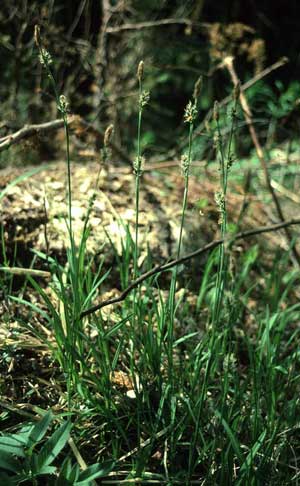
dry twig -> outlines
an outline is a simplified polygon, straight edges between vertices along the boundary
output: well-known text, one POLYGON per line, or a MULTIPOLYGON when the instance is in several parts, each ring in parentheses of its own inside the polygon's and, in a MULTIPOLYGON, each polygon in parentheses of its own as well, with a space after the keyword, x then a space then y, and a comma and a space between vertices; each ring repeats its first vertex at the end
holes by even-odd
POLYGON ((185 262, 195 257, 212 250, 222 244, 233 244, 235 241, 248 238, 252 236, 275 231, 287 228, 288 226, 300 224, 300 218, 298 219, 293 219, 268 226, 264 226, 241 232, 229 239, 222 239, 214 240, 203 247, 195 251, 184 256, 153 268, 147 272, 143 274, 129 285, 118 297, 112 298, 104 301, 82 312, 80 318, 87 316, 95 312, 108 305, 118 303, 124 300, 131 291, 147 279, 155 275, 169 270, 175 266, 185 262))
MULTIPOLYGON (((141 30, 147 28, 159 27, 167 25, 173 25, 180 24, 188 26, 195 24, 199 25, 199 23, 195 23, 188 19, 165 18, 161 20, 155 21, 151 21, 136 23, 125 23, 119 26, 106 28, 106 32, 110 34, 116 34, 122 31, 131 30, 141 30)), ((201 25, 207 27, 209 24, 202 23, 201 25)))
MULTIPOLYGON (((0 152, 6 150, 11 146, 18 143, 24 139, 29 138, 34 135, 51 131, 59 129, 63 127, 63 119, 57 119, 52 121, 40 124, 26 125, 17 131, 0 139, 0 152)), ((72 119, 69 120, 72 122, 72 119)))
MULTIPOLYGON (((44 123, 40 124, 26 125, 17 131, 0 139, 0 152, 6 150, 11 146, 31 137, 37 134, 45 133, 60 129, 64 127, 63 119, 57 119, 44 123)), ((104 131, 98 128, 96 128, 91 124, 87 122, 78 115, 72 115, 68 117, 68 123, 71 128, 81 127, 88 132, 92 133, 96 136, 102 138, 104 137, 104 131)), ((110 140, 109 144, 114 152, 126 163, 132 165, 132 162, 129 156, 117 145, 110 140)))
POLYGON ((51 278, 51 273, 47 271, 44 271, 31 268, 11 267, 0 267, 0 271, 14 275, 23 276, 27 276, 29 275, 35 277, 51 278))

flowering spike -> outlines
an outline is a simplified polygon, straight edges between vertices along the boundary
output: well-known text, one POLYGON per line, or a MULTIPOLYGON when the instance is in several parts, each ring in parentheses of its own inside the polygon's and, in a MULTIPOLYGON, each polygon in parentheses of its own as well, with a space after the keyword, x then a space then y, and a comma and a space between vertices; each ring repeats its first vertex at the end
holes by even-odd
POLYGON ((200 95, 200 94, 202 87, 203 82, 203 78, 201 75, 196 82, 194 86, 194 90, 193 95, 194 100, 197 101, 200 95))
POLYGON ((197 116, 197 112, 198 113, 196 105, 191 101, 189 101, 189 102, 185 109, 184 116, 184 122, 186 123, 190 123, 190 124, 194 123, 195 120, 197 116))
POLYGON ((34 28, 34 40, 37 47, 40 47, 40 27, 37 25, 35 25, 34 28))
POLYGON ((213 117, 216 122, 219 120, 219 105, 218 101, 215 101, 213 111, 213 117))
POLYGON ((112 137, 113 132, 114 128, 113 124, 110 124, 106 129, 104 135, 104 147, 107 147, 109 145, 111 137, 112 137))
POLYGON ((139 81, 140 82, 141 82, 143 77, 144 71, 144 61, 140 61, 139 66, 138 64, 137 77, 139 81))

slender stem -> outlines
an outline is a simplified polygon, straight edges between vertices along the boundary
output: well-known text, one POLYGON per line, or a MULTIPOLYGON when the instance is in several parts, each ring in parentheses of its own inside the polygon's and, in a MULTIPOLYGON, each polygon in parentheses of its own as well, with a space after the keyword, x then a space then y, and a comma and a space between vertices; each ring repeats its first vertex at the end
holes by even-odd
MULTIPOLYGON (((220 183, 222 194, 223 204, 221 210, 221 231, 222 239, 225 240, 227 232, 227 198, 228 176, 232 160, 231 151, 235 127, 236 117, 237 100, 235 98, 232 113, 232 117, 229 135, 228 147, 226 157, 224 149, 219 119, 216 120, 217 126, 218 142, 218 146, 220 157, 220 183)), ((219 258, 216 289, 216 301, 213 316, 213 321, 216 325, 219 321, 221 305, 223 297, 225 285, 226 275, 225 252, 224 243, 219 248, 219 258)))
MULTIPOLYGON (((226 233, 226 224, 227 226, 226 217, 226 184, 225 186, 226 172, 225 160, 222 137, 220 126, 218 118, 217 120, 218 147, 220 158, 220 184, 222 193, 223 205, 220 209, 221 213, 221 231, 222 239, 225 239, 226 233)), ((219 320, 220 309, 223 291, 223 280, 224 260, 225 256, 224 251, 224 244, 221 244, 219 248, 219 253, 218 266, 216 287, 215 298, 215 304, 213 312, 213 321, 214 325, 213 330, 215 330, 219 320)))
MULTIPOLYGON (((66 141, 67 176, 68 208, 68 228, 70 237, 71 251, 73 269, 77 272, 76 265, 77 265, 75 251, 75 247, 72 228, 72 194, 71 175, 70 152, 70 141, 66 107, 62 104, 55 79, 51 70, 48 58, 43 49, 39 44, 39 49, 42 59, 53 89, 56 101, 57 109, 61 112, 65 131, 66 141)), ((67 361, 67 380, 68 408, 71 409, 71 395, 73 384, 74 361, 72 351, 76 345, 75 321, 76 307, 76 291, 74 294, 74 287, 72 284, 73 292, 75 298, 73 301, 73 312, 71 318, 71 326, 68 317, 67 320, 66 328, 68 344, 66 347, 67 361)), ((68 312, 65 306, 66 316, 68 312)))
MULTIPOLYGON (((134 279, 136 279, 138 274, 138 265, 139 251, 138 247, 139 241, 139 212, 140 190, 141 164, 141 139, 142 117, 143 110, 142 99, 142 76, 138 76, 139 86, 139 107, 138 120, 137 143, 137 158, 134 165, 135 175, 135 229, 134 252, 134 270, 133 268, 134 279)), ((134 362, 134 354, 136 346, 136 330, 135 328, 137 312, 137 292, 139 291, 139 287, 135 287, 133 295, 133 310, 132 321, 133 337, 132 350, 130 354, 130 358, 131 364, 130 363, 132 377, 137 398, 137 435, 139 445, 140 443, 141 437, 140 428, 141 430, 140 415, 140 396, 134 370, 135 363, 134 362)))
MULTIPOLYGON (((134 278, 137 278, 138 268, 138 258, 139 254, 138 247, 138 241, 139 231, 138 227, 139 223, 139 202, 141 167, 141 135, 142 115, 143 109, 140 102, 139 107, 138 122, 137 145, 137 159, 136 163, 137 165, 136 169, 135 188, 135 236, 134 259, 134 278)), ((139 80, 139 100, 141 99, 142 91, 142 83, 140 78, 139 80)))
POLYGON ((70 147, 69 128, 66 114, 64 112, 63 117, 66 140, 66 148, 67 170, 67 176, 68 198, 68 216, 69 228, 71 239, 72 250, 74 250, 73 246, 74 244, 73 238, 72 223, 72 187, 71 172, 70 151, 70 147))
POLYGON ((192 123, 190 124, 189 133, 188 158, 188 166, 187 173, 185 176, 185 184, 183 202, 181 219, 180 230, 178 246, 177 251, 177 258, 181 257, 180 256, 181 249, 182 243, 182 239, 184 223, 187 204, 188 191, 189 185, 189 169, 191 161, 192 151, 192 140, 193 130, 194 128, 192 123))
MULTIPOLYGON (((175 309, 175 295, 176 291, 177 271, 178 266, 175 266, 172 274, 170 290, 169 305, 169 316, 168 333, 167 331, 168 339, 168 349, 169 369, 170 379, 173 383, 173 351, 174 331, 175 309)), ((187 167, 184 175, 185 179, 184 191, 182 209, 180 227, 179 237, 177 249, 177 259, 179 259, 182 245, 183 230, 184 226, 187 203, 189 183, 189 169, 191 161, 192 147, 193 123, 190 123, 189 132, 189 142, 187 163, 187 167)))
POLYGON ((66 112, 61 106, 60 98, 55 79, 51 70, 47 57, 44 53, 43 49, 39 48, 40 53, 54 92, 57 107, 62 114, 63 124, 65 129, 66 143, 67 172, 68 201, 68 214, 69 230, 71 237, 71 242, 72 250, 74 250, 73 246, 72 227, 72 217, 71 213, 72 205, 72 193, 71 178, 70 155, 70 149, 69 130, 67 116, 66 112))

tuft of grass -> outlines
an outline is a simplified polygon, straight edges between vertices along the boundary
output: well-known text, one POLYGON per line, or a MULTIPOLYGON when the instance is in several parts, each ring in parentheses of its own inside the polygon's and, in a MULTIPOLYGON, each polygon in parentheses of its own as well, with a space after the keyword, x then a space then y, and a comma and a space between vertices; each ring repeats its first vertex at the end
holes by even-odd
MULTIPOLYGON (((24 295, 10 298, 28 309, 29 317, 21 324, 49 348, 60 375, 61 397, 60 411, 70 418, 69 425, 83 452, 92 462, 110 460, 114 468, 110 475, 111 484, 150 483, 174 485, 208 484, 237 485, 291 484, 298 481, 299 427, 297 417, 299 413, 299 329, 300 305, 292 300, 294 288, 299 281, 299 271, 284 272, 288 265, 289 252, 278 255, 269 274, 264 272, 258 247, 252 246, 235 259, 230 245, 221 245, 210 254, 202 271, 202 278, 195 307, 188 302, 186 288, 183 293, 177 292, 178 268, 173 268, 169 290, 163 289, 160 274, 153 276, 127 296, 122 304, 82 319, 80 315, 101 293, 103 285, 108 282, 110 271, 105 268, 105 255, 96 269, 88 252, 89 220, 97 193, 97 176, 95 182, 95 192, 89 203, 80 241, 75 241, 72 229, 72 185, 66 100, 58 93, 50 54, 45 51, 37 29, 36 39, 40 57, 55 94, 58 108, 64 120, 66 139, 67 194, 69 242, 66 267, 61 266, 55 259, 37 252, 36 257, 46 260, 52 275, 51 286, 52 296, 29 274, 28 281, 43 303, 30 302, 24 295), (37 325, 34 316, 42 321, 47 333, 37 325)), ((133 237, 127 227, 121 243, 121 256, 115 247, 116 264, 122 288, 126 288, 131 278, 139 275, 139 233, 140 189, 142 169, 142 116, 149 97, 143 90, 143 63, 139 64, 137 76, 139 82, 137 153, 134 165, 135 187, 135 225, 133 237)), ((239 95, 235 92, 226 132, 220 124, 219 107, 215 106, 214 126, 216 153, 219 163, 219 190, 216 196, 221 236, 225 238, 229 231, 227 204, 230 170, 234 160, 233 156, 239 95)), ((188 127, 187 150, 182 159, 184 188, 176 254, 177 258, 181 255, 188 199, 190 169, 193 157, 193 139, 200 85, 197 81, 192 99, 185 110, 184 119, 188 127)), ((108 139, 112 133, 112 127, 106 133, 102 155, 105 161, 109 158, 108 139)), ((71 470, 70 453, 61 460, 63 473, 71 470)), ((93 477, 102 469, 94 464, 87 470, 93 477)), ((77 467, 75 477, 86 477, 77 467)), ((2 235, 2 251, 5 261, 5 243, 2 235)), ((152 258, 149 251, 147 265, 152 267, 152 258)))

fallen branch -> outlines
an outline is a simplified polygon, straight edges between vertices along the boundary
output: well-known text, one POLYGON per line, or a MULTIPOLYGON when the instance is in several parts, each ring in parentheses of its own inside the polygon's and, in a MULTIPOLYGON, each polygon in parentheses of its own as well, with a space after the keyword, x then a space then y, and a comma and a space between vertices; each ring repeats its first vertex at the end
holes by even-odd
POLYGON ((293 219, 268 226, 264 226, 241 232, 231 238, 214 240, 203 247, 195 251, 184 256, 153 268, 147 272, 143 274, 129 285, 118 297, 113 298, 103 301, 96 305, 82 312, 80 318, 87 316, 97 311, 106 306, 123 301, 131 291, 147 279, 155 275, 169 270, 175 266, 185 262, 197 256, 199 256, 213 249, 222 244, 233 244, 235 241, 264 233, 276 231, 287 228, 288 226, 300 224, 300 218, 298 219, 293 219))
MULTIPOLYGON (((281 205, 271 182, 271 179, 269 175, 268 168, 263 149, 261 145, 253 123, 252 114, 246 97, 242 90, 240 90, 239 98, 245 119, 248 126, 249 132, 259 160, 264 173, 265 181, 266 185, 273 200, 280 221, 284 222, 285 220, 284 214, 281 205)), ((223 62, 228 71, 234 86, 240 85, 240 81, 236 73, 233 62, 234 58, 231 56, 227 56, 223 62)), ((300 266, 300 256, 295 246, 293 244, 292 251, 293 255, 299 266, 300 266)), ((285 230, 286 236, 289 242, 293 241, 293 237, 286 225, 285 230)))
POLYGON ((29 275, 35 277, 50 278, 51 276, 51 272, 34 269, 30 268, 12 267, 0 267, 0 271, 14 275, 21 276, 27 276, 29 275))
MULTIPOLYGON (((23 140, 38 134, 45 133, 64 128, 64 124, 62 119, 56 119, 49 122, 39 124, 27 125, 15 132, 0 139, 0 152, 6 150, 13 145, 19 143, 23 140)), ((78 115, 72 115, 68 117, 68 123, 71 128, 81 127, 99 137, 104 138, 104 131, 98 128, 96 128, 91 124, 87 122, 78 115)), ((110 141, 109 145, 115 154, 128 164, 132 165, 132 162, 129 156, 117 145, 110 141)))
POLYGON ((203 23, 199 24, 198 22, 194 22, 188 19, 182 19, 171 18, 167 19, 164 19, 156 21, 151 21, 136 23, 125 23, 119 26, 106 28, 106 32, 110 34, 116 34, 122 31, 135 30, 141 30, 146 28, 150 28, 159 27, 167 25, 178 25, 182 24, 187 26, 200 25, 208 28, 210 24, 203 23))
POLYGON ((63 119, 57 119, 52 121, 40 124, 26 125, 18 131, 4 137, 0 139, 0 152, 7 149, 11 146, 18 143, 22 140, 30 137, 34 135, 59 129, 63 127, 63 119))

